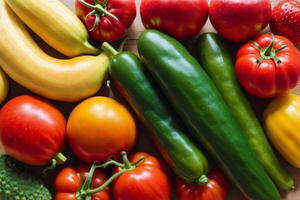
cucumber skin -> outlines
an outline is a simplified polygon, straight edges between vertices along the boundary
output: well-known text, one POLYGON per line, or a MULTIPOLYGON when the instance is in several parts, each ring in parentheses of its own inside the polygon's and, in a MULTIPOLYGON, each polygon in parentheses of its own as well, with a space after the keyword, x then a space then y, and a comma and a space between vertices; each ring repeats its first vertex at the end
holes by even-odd
POLYGON ((112 58, 110 68, 109 67, 110 74, 123 97, 128 101, 130 105, 141 120, 145 124, 154 140, 156 145, 164 158, 173 170, 179 177, 187 182, 195 182, 208 172, 208 163, 206 158, 198 148, 185 134, 177 124, 177 120, 172 115, 169 109, 163 99, 156 90, 146 72, 145 72, 141 62, 133 53, 127 52, 123 52, 116 55, 112 58))
POLYGON ((258 120, 255 115, 242 90, 237 79, 234 69, 234 65, 232 59, 224 41, 215 33, 204 33, 198 38, 196 46, 197 50, 197 57, 199 60, 201 65, 217 87, 239 124, 251 147, 254 151, 271 178, 278 187, 288 191, 294 187, 294 180, 280 164, 277 159, 272 149, 258 120))
POLYGON ((160 85, 163 91, 171 103, 189 128, 190 130, 220 165, 220 166, 237 186, 242 191, 250 198, 254 200, 280 200, 280 194, 251 149, 237 122, 235 120, 225 102, 215 86, 200 65, 178 41, 158 31, 152 30, 147 30, 140 35, 138 42, 138 48, 140 56, 155 79, 160 85))

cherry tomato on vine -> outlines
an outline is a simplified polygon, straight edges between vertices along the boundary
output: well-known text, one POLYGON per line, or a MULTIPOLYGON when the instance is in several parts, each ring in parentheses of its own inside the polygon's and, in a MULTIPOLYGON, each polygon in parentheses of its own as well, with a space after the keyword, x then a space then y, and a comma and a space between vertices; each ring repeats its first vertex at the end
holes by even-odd
MULTIPOLYGON (((90 169, 88 166, 87 166, 81 165, 83 166, 73 167, 67 167, 61 170, 57 176, 54 183, 55 193, 55 200, 79 200, 76 197, 77 192, 81 189, 82 185, 86 179, 88 173, 90 169)), ((107 179, 107 177, 104 172, 98 169, 97 169, 93 175, 92 182, 92 188, 96 188, 101 186, 107 179)), ((102 191, 91 195, 92 199, 93 200, 109 200, 111 199, 110 194, 111 196, 109 187, 107 187, 102 191)))

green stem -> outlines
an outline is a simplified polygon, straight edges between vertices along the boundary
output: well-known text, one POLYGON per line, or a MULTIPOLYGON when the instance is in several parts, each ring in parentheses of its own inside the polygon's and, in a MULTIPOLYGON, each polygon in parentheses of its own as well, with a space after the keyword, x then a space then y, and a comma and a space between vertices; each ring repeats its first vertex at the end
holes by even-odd
POLYGON ((80 3, 89 8, 93 10, 94 10, 95 6, 86 2, 85 0, 80 0, 80 3))
POLYGON ((194 182, 199 185, 203 185, 207 184, 209 180, 207 176, 206 175, 202 175, 199 179, 194 182))
POLYGON ((101 47, 102 50, 111 58, 119 53, 117 50, 112 47, 109 43, 105 42, 104 42, 101 47))
POLYGON ((89 195, 91 195, 102 191, 108 186, 118 177, 128 171, 134 170, 132 169, 127 169, 125 168, 121 170, 116 173, 112 176, 103 184, 99 187, 95 189, 90 189, 86 190, 86 193, 89 195))
POLYGON ((128 159, 127 154, 125 151, 122 151, 121 154, 122 159, 126 169, 132 168, 133 165, 132 165, 128 159))
POLYGON ((127 157, 127 153, 125 152, 121 152, 122 159, 124 163, 120 163, 116 161, 112 160, 100 165, 93 164, 89 173, 86 180, 80 190, 77 192, 76 197, 80 200, 89 197, 94 194, 102 191, 108 186, 117 178, 123 174, 129 171, 135 170, 138 165, 144 160, 144 157, 142 157, 137 161, 133 163, 130 163, 127 157), (105 168, 110 165, 115 165, 121 168, 121 170, 117 172, 107 180, 106 180, 104 184, 103 184, 97 188, 93 189, 91 189, 91 185, 92 179, 94 173, 97 168, 105 168))
POLYGON ((264 53, 265 56, 271 56, 271 52, 272 52, 275 40, 273 33, 272 36, 272 40, 270 44, 267 48, 264 53))
POLYGON ((60 165, 65 163, 67 159, 61 152, 58 152, 54 157, 53 159, 57 162, 56 163, 60 165))
POLYGON ((49 170, 56 169, 54 168, 58 165, 56 164, 60 165, 65 163, 67 159, 61 152, 60 152, 56 154, 50 162, 51 162, 50 166, 46 167, 43 171, 44 172, 42 172, 45 176, 46 174, 49 170))
POLYGON ((106 6, 107 6, 109 0, 104 0, 103 4, 106 6))
POLYGON ((112 20, 113 18, 115 22, 118 22, 119 21, 117 17, 116 16, 112 14, 108 11, 102 6, 99 4, 97 4, 94 9, 96 12, 103 14, 112 18, 112 20))
POLYGON ((283 46, 275 50, 275 52, 276 54, 281 51, 288 47, 288 45, 283 45, 283 46))

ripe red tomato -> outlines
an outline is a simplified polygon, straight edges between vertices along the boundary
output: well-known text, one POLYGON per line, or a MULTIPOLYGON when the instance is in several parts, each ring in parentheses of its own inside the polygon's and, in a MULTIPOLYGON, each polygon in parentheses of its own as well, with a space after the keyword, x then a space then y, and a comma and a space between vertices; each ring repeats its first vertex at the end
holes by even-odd
POLYGON ((132 24, 136 16, 136 7, 135 0, 97 0, 80 0, 76 0, 76 4, 75 4, 77 16, 83 21, 87 28, 92 31, 89 32, 92 38, 99 41, 115 41, 121 39, 125 35, 126 31, 132 24))
MULTIPOLYGON (((90 169, 89 167, 85 166, 79 166, 74 168, 70 167, 67 167, 61 170, 57 176, 54 183, 55 195, 55 200, 77 200, 76 195, 76 193, 80 190, 82 185, 86 179, 88 173, 90 169)), ((107 177, 104 172, 98 169, 96 169, 92 179, 92 189, 96 188, 102 185, 107 179, 107 177)), ((111 198, 110 191, 109 187, 106 187, 103 191, 96 193, 92 195, 92 200, 110 200, 111 198)))
POLYGON ((209 8, 209 14, 211 22, 213 26, 219 34, 228 40, 234 42, 242 42, 247 40, 255 36, 262 30, 267 26, 271 18, 272 13, 272 9, 271 5, 270 0, 211 0, 209 8))
POLYGON ((75 107, 70 116, 67 123, 67 135, 68 141, 74 153, 82 160, 88 163, 96 161, 104 162, 105 161, 112 156, 117 155, 122 151, 129 151, 134 146, 136 138, 136 128, 134 120, 128 110, 122 105, 113 99, 106 97, 93 97, 84 101, 75 107))
POLYGON ((173 0, 142 0, 141 2, 140 11, 143 24, 147 29, 150 28, 159 30, 168 34, 180 40, 190 39, 196 37, 204 25, 208 17, 208 5, 207 0, 187 0, 183 1, 173 0))
MULTIPOLYGON (((162 171, 164 170, 163 166, 158 159, 146 153, 140 152, 130 157, 130 162, 133 163, 138 161, 141 157, 145 158, 141 163, 137 165, 135 169, 126 172, 121 175, 114 181, 113 186, 113 193, 115 200, 170 200, 170 184, 166 174, 162 171)), ((123 169, 122 168, 118 168, 117 172, 123 169)))
POLYGON ((288 38, 289 39, 296 45, 300 44, 300 2, 296 0, 284 0, 275 6, 272 12, 272 19, 270 25, 272 32, 275 34, 281 35, 288 38))
POLYGON ((285 93, 296 86, 300 76, 300 54, 291 41, 281 36, 274 36, 270 34, 263 34, 256 38, 254 42, 249 42, 240 48, 238 52, 235 68, 237 76, 241 84, 247 92, 254 96, 261 98, 268 98, 285 93))
POLYGON ((2 108, 0 112, 0 140, 2 143, 6 154, 20 161, 30 165, 45 165, 49 161, 55 157, 62 147, 64 140, 66 125, 65 119, 59 110, 43 100, 39 98, 27 95, 23 95, 14 98, 7 102, 2 108))
POLYGON ((200 185, 190 184, 186 183, 179 179, 177 179, 176 184, 176 189, 178 200, 225 200, 226 194, 227 194, 228 182, 227 178, 225 177, 221 171, 215 168, 210 172, 209 177, 208 183, 205 185, 200 185))

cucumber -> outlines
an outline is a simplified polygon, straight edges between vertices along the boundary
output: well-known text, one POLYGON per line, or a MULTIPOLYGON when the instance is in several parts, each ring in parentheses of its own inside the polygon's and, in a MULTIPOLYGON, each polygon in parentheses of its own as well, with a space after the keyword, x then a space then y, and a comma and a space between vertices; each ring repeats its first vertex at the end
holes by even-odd
POLYGON ((208 163, 205 157, 195 144, 186 136, 186 134, 178 124, 178 122, 176 118, 172 116, 172 112, 163 98, 156 89, 138 57, 132 53, 128 52, 117 52, 107 43, 103 43, 102 48, 108 55, 112 55, 111 63, 109 70, 111 76, 118 90, 128 102, 140 119, 150 132, 158 149, 164 158, 176 174, 178 176, 185 181, 202 184, 206 183, 208 180, 205 174, 208 172, 208 163))
POLYGON ((220 166, 237 186, 242 191, 251 199, 256 200, 280 200, 279 192, 259 161, 247 141, 241 130, 240 126, 234 118, 224 100, 216 87, 197 61, 179 42, 167 35, 155 30, 147 30, 141 34, 138 40, 138 50, 141 57, 146 66, 160 86, 166 96, 175 109, 198 140, 207 150, 219 164, 220 166))
POLYGON ((278 187, 287 190, 294 189, 294 183, 293 179, 281 166, 273 152, 273 151, 265 135, 263 130, 251 107, 241 89, 234 71, 234 65, 228 49, 224 41, 215 33, 203 33, 197 41, 197 57, 199 60, 201 65, 205 70, 216 86, 226 102, 235 118, 239 123, 243 132, 247 138, 250 145, 256 154, 258 158, 271 178, 278 187))

